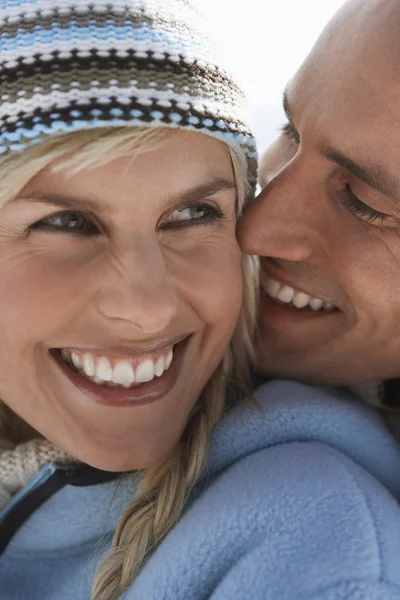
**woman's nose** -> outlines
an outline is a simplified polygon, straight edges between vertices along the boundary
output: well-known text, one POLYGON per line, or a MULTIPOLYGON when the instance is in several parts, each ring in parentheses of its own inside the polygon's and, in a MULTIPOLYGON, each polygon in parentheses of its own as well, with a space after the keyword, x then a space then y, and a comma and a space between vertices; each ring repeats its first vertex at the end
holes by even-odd
POLYGON ((97 297, 97 308, 106 318, 120 321, 126 327, 131 327, 149 335, 153 335, 166 330, 175 317, 177 309, 177 298, 175 290, 168 274, 165 256, 157 243, 149 243, 142 240, 129 245, 130 247, 113 252, 104 271, 103 278, 97 297))
POLYGON ((248 209, 238 225, 238 240, 243 252, 250 254, 294 261, 304 261, 310 259, 317 250, 321 239, 321 220, 317 214, 319 210, 308 193, 301 192, 301 184, 297 186, 295 177, 289 176, 282 171, 266 186, 248 209))

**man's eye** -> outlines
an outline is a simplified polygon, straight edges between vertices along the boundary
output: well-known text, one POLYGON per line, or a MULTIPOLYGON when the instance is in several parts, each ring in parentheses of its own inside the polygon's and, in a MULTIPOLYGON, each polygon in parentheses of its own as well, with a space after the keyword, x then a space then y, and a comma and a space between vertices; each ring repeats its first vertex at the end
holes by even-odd
POLYGON ((389 218, 389 215, 381 212, 369 206, 360 200, 353 192, 350 185, 346 184, 344 188, 338 192, 339 194, 339 199, 342 205, 351 213, 361 218, 366 221, 377 224, 381 224, 389 218))
POLYGON ((60 231, 64 233, 71 233, 85 236, 95 235, 99 233, 99 228, 82 213, 77 211, 64 211, 48 217, 39 221, 30 227, 31 230, 60 231))
POLYGON ((180 207, 171 213, 165 221, 164 220, 163 227, 164 225, 175 227, 206 224, 214 222, 222 218, 222 212, 215 206, 203 203, 204 204, 194 204, 180 207))
POLYGON ((292 141, 297 145, 301 144, 300 143, 300 136, 298 132, 293 125, 289 122, 287 122, 281 129, 281 130, 286 137, 292 141))

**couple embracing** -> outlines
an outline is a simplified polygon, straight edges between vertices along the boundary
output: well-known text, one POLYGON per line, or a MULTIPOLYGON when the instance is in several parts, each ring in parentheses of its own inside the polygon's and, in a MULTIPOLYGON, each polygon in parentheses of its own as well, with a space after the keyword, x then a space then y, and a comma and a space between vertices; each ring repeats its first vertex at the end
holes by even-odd
POLYGON ((185 0, 57 0, 3 0, 0 4, 0 449, 0 597, 9 600, 162 600, 355 600, 400 600, 400 451, 396 429, 400 399, 400 305, 398 301, 400 250, 399 110, 400 11, 395 0, 348 1, 333 19, 284 93, 288 125, 260 162, 261 193, 255 198, 257 153, 240 88, 219 62, 218 52, 199 13, 185 0))

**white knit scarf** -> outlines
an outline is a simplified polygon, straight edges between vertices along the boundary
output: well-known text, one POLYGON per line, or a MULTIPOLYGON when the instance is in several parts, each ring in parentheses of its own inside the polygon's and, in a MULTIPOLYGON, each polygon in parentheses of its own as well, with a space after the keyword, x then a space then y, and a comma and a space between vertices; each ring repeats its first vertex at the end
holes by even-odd
POLYGON ((77 461, 65 452, 57 448, 48 441, 43 438, 37 438, 15 446, 5 440, 0 438, 0 509, 5 506, 14 494, 26 485, 30 478, 36 473, 45 465, 50 463, 65 464, 77 461))

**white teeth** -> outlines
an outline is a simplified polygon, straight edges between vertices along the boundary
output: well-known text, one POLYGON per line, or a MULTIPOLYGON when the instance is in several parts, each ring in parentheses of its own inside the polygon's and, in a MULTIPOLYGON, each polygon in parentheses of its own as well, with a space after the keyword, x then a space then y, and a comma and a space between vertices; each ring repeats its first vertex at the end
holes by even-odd
POLYGON ((158 378, 159 377, 163 374, 165 369, 164 364, 165 362, 164 357, 161 356, 157 361, 154 368, 155 374, 158 378))
POLYGON ((136 371, 136 383, 142 383, 150 381, 154 378, 155 374, 154 364, 152 360, 148 359, 141 363, 138 367, 136 371))
POLYGON ((125 387, 129 387, 135 380, 135 375, 133 369, 131 365, 128 361, 119 361, 113 370, 112 379, 114 382, 124 386, 125 387))
POLYGON ((173 351, 172 348, 165 359, 165 370, 167 370, 170 366, 172 362, 173 358, 173 351))
POLYGON ((138 365, 135 371, 130 361, 126 360, 118 360, 113 369, 109 359, 103 356, 99 358, 88 352, 82 356, 66 349, 62 349, 61 353, 65 362, 72 363, 84 375, 99 385, 119 386, 129 387, 135 383, 144 383, 153 380, 155 376, 161 377, 166 370, 170 367, 173 359, 173 350, 172 348, 166 356, 160 356, 155 363, 152 358, 147 358, 138 365))
POLYGON ((95 363, 92 355, 87 353, 83 356, 82 367, 86 375, 93 377, 95 374, 95 363))
POLYGON ((108 359, 104 357, 102 357, 97 361, 96 370, 96 376, 104 381, 111 381, 113 376, 113 370, 108 359))
POLYGON ((296 292, 294 295, 293 299, 293 303, 296 307, 300 309, 305 307, 309 304, 311 300, 310 296, 302 292, 296 292))
POLYGON ((266 290, 270 296, 275 297, 276 297, 281 287, 281 284, 275 280, 274 280, 270 278, 266 281, 266 290))
POLYGON ((279 291, 277 295, 277 298, 282 302, 286 303, 290 303, 292 301, 295 292, 294 289, 286 285, 284 285, 279 291))
POLYGON ((81 368, 82 366, 82 361, 80 357, 80 356, 73 352, 71 354, 72 361, 75 367, 77 368, 81 368))
POLYGON ((335 305, 329 302, 326 302, 319 298, 313 297, 301 291, 297 291, 290 286, 281 284, 281 283, 269 276, 261 270, 260 275, 260 280, 261 286, 268 296, 285 304, 291 304, 299 309, 310 308, 315 311, 320 311, 321 309, 327 312, 331 312, 335 310, 335 305))
POLYGON ((310 302, 310 305, 313 310, 316 311, 320 310, 324 304, 322 300, 316 298, 312 298, 310 302))

